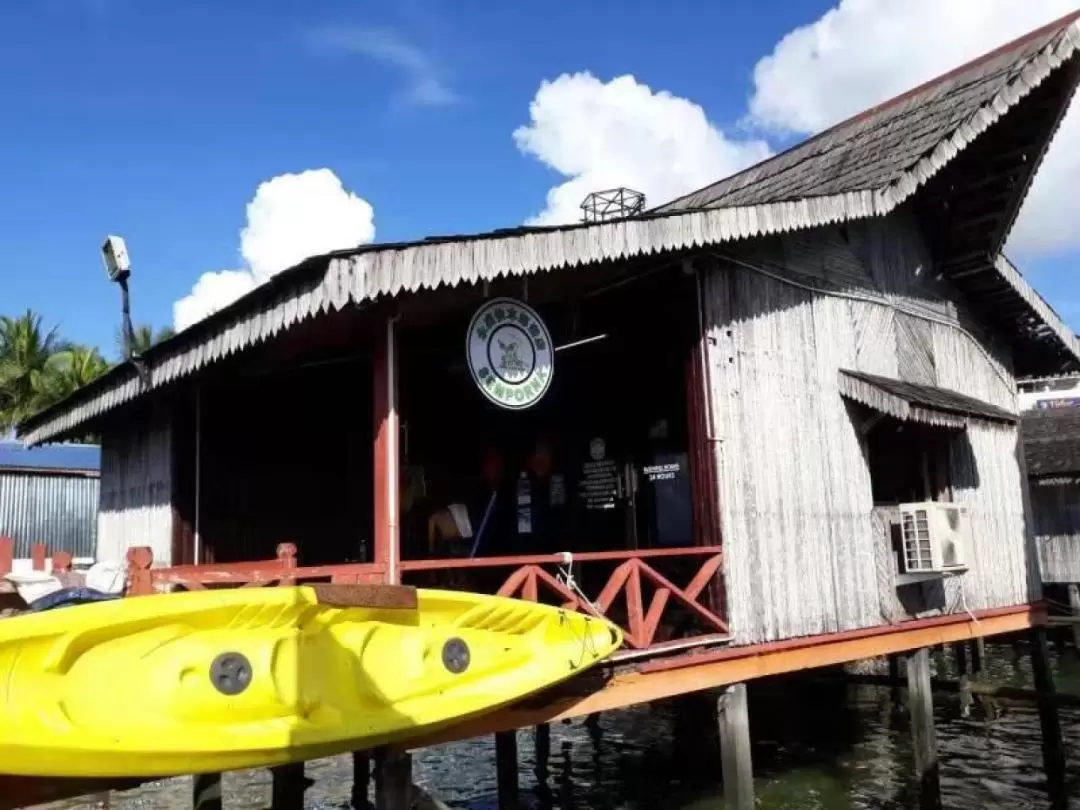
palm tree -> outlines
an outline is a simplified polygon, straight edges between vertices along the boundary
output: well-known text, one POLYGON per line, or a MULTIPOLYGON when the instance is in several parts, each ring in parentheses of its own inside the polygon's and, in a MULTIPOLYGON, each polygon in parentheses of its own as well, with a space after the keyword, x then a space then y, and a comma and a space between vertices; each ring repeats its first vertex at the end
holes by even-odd
MULTIPOLYGON (((132 352, 136 355, 143 355, 153 346, 172 337, 176 332, 170 327, 163 327, 155 333, 153 327, 147 324, 141 324, 133 330, 132 352)), ((122 358, 126 357, 125 352, 125 346, 123 329, 117 331, 116 343, 119 354, 122 358)))
POLYGON ((47 407, 65 398, 78 389, 88 384, 109 370, 110 365, 101 355, 97 348, 77 345, 53 354, 46 362, 36 384, 37 398, 36 405, 40 408, 47 407))
POLYGON ((17 423, 38 410, 40 406, 39 390, 49 357, 68 348, 59 336, 58 329, 54 328, 46 333, 42 332, 42 317, 28 309, 23 315, 16 317, 0 316, 0 433, 6 433, 17 423))

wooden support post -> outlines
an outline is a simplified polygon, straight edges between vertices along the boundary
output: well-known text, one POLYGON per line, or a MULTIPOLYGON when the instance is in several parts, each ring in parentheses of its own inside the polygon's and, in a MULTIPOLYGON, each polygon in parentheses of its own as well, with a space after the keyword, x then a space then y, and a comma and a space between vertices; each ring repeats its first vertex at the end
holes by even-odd
POLYGON ((296 584, 296 578, 290 573, 298 567, 297 555, 298 551, 297 546, 293 543, 287 542, 277 544, 276 551, 276 557, 282 569, 283 573, 279 583, 280 586, 292 586, 296 584))
POLYGON ((952 645, 956 663, 958 677, 964 677, 968 675, 967 647, 966 642, 957 642, 952 645))
POLYGON ((940 776, 933 708, 930 663, 930 649, 922 648, 907 655, 906 663, 909 704, 915 761, 915 785, 921 810, 941 810, 940 776))
POLYGON ((412 802, 411 758, 409 753, 393 749, 377 749, 375 756, 375 810, 411 810, 412 802))
POLYGON ((52 554, 52 575, 57 576, 70 573, 73 565, 73 557, 69 552, 62 551, 52 554))
POLYGON ((730 810, 753 810, 755 806, 749 723, 747 686, 744 682, 726 688, 718 700, 718 717, 721 752, 723 787, 726 806, 730 810))
POLYGON ((11 538, 0 536, 0 577, 12 572, 14 557, 14 542, 11 538))
POLYGON ((353 782, 351 794, 351 804, 354 810, 369 810, 369 790, 371 778, 371 766, 370 757, 367 751, 352 753, 353 767, 353 782))
POLYGON ((550 757, 551 737, 549 724, 542 724, 535 727, 534 732, 534 773, 538 784, 546 787, 548 776, 548 765, 550 757))
POLYGON ((388 318, 376 346, 373 365, 374 412, 374 532, 374 561, 386 567, 385 581, 391 584, 400 584, 399 482, 399 430, 397 368, 397 342, 395 318, 388 318))
POLYGON ((510 731, 497 733, 495 737, 497 784, 498 806, 500 810, 515 810, 519 805, 518 753, 516 732, 510 731))
POLYGON ((887 657, 888 671, 888 679, 892 686, 890 690, 890 716, 894 719, 898 718, 902 713, 904 696, 901 687, 901 679, 900 658, 894 654, 887 657))
POLYGON ((47 550, 45 544, 40 542, 35 542, 31 547, 31 557, 32 567, 34 571, 44 571, 46 567, 47 550))
MULTIPOLYGON (((1073 616, 1080 616, 1080 585, 1073 583, 1068 585, 1068 594, 1069 602, 1073 616)), ((1072 624, 1072 629, 1074 645, 1077 651, 1080 652, 1080 622, 1072 624)))
POLYGON ((271 769, 272 781, 272 810, 303 810, 304 804, 304 794, 308 786, 304 763, 295 763, 276 767, 271 769))
POLYGON ((985 662, 986 658, 985 649, 985 639, 981 637, 970 640, 970 645, 971 673, 973 678, 980 679, 985 671, 985 662))
POLYGON ((211 773, 209 774, 196 774, 193 778, 193 810, 223 810, 221 773, 211 773))
POLYGON ((132 596, 153 594, 154 590, 151 569, 153 558, 152 549, 148 547, 134 547, 127 550, 128 578, 125 595, 132 596))
POLYGON ((1046 628, 1036 628, 1029 631, 1033 676, 1041 728, 1043 757, 1051 809, 1056 810, 1067 810, 1068 804, 1065 759, 1060 723, 1055 698, 1055 689, 1051 670, 1046 628))

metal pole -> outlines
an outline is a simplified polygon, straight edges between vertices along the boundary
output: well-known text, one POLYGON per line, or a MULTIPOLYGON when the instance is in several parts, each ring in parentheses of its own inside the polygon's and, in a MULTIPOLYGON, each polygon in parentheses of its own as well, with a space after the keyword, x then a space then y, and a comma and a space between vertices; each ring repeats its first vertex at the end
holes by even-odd
POLYGON ((195 486, 194 525, 193 563, 198 564, 202 563, 202 546, 200 530, 201 495, 201 388, 197 388, 195 396, 195 486))

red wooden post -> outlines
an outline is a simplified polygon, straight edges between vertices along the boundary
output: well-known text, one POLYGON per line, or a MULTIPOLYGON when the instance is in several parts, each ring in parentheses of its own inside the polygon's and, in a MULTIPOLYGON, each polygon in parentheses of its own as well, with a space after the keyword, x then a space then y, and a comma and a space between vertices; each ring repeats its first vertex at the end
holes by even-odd
POLYGON ((399 470, 399 432, 397 370, 397 340, 395 318, 387 318, 384 331, 377 343, 373 361, 374 407, 374 561, 386 566, 385 580, 391 584, 400 584, 400 548, 398 500, 400 475, 399 470))
POLYGON ((127 554, 128 570, 127 595, 132 596, 149 595, 154 593, 151 569, 153 558, 151 547, 135 547, 128 550, 127 554))
POLYGON ((68 552, 64 551, 53 553, 52 562, 52 574, 57 575, 70 573, 73 561, 72 555, 68 552))
POLYGON ((31 551, 31 555, 32 567, 34 571, 44 571, 46 567, 46 562, 47 552, 45 544, 39 542, 32 544, 31 551))
POLYGON ((0 577, 11 572, 13 568, 14 556, 14 542, 12 538, 0 536, 0 577))
MULTIPOLYGON (((294 543, 285 542, 278 545, 276 551, 277 559, 280 561, 282 569, 287 572, 297 569, 297 547, 294 543)), ((279 581, 280 586, 292 586, 296 582, 295 577, 288 575, 283 575, 279 581)))

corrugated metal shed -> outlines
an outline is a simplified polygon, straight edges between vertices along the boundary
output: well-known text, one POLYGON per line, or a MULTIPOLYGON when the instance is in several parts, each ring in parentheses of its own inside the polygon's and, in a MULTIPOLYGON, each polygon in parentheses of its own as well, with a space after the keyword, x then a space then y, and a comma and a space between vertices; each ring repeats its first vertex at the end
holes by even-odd
POLYGON ((15 539, 15 558, 30 558, 32 544, 39 542, 45 543, 50 552, 67 551, 77 558, 94 558, 96 553, 100 455, 99 447, 89 445, 58 445, 39 448, 27 448, 20 442, 0 442, 0 535, 15 539))

